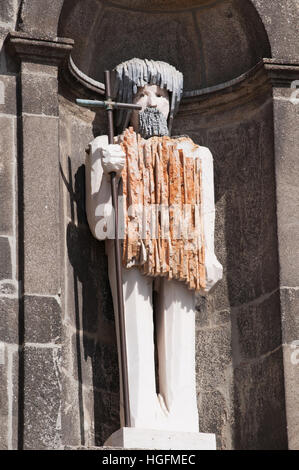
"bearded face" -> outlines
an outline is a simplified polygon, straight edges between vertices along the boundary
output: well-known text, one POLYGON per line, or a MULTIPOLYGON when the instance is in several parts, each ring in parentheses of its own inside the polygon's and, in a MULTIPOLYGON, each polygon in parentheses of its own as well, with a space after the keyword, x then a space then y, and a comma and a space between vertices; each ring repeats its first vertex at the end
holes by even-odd
POLYGON ((157 109, 148 107, 144 111, 139 112, 139 133, 142 137, 146 139, 155 136, 163 136, 168 135, 168 131, 167 120, 161 111, 157 109))
POLYGON ((131 124, 136 132, 139 132, 143 138, 148 138, 155 135, 158 136, 168 135, 168 131, 167 120, 169 112, 169 94, 167 90, 156 85, 145 85, 144 87, 140 87, 133 99, 133 103, 141 105, 143 110, 139 111, 133 111, 131 119, 131 124))

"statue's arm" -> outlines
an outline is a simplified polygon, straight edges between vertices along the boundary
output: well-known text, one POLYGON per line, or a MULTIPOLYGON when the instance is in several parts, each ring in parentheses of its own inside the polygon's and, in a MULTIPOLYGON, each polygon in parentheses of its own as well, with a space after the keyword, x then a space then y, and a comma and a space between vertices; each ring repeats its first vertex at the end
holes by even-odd
POLYGON ((209 149, 205 147, 200 147, 199 157, 201 161, 202 175, 202 212, 204 232, 205 248, 206 287, 202 293, 203 295, 209 291, 222 277, 223 273, 223 269, 216 257, 214 249, 215 212, 214 187, 214 181, 213 158, 209 149))
POLYGON ((95 237, 101 241, 107 238, 112 238, 114 229, 114 220, 112 206, 110 179, 109 173, 114 170, 118 175, 121 171, 124 164, 124 154, 120 146, 114 144, 108 145, 108 136, 104 135, 96 138, 89 144, 89 149, 86 156, 85 170, 86 180, 86 209, 88 222, 90 229, 95 237))

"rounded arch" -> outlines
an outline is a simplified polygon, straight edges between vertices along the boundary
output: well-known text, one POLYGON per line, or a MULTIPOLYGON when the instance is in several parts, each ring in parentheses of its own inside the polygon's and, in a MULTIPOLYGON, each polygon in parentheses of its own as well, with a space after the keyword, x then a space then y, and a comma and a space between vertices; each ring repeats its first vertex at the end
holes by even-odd
POLYGON ((205 88, 229 81, 243 74, 253 67, 264 57, 269 57, 271 52, 267 34, 255 8, 250 1, 238 0, 174 0, 146 2, 142 0, 127 1, 111 0, 65 0, 61 13, 58 28, 58 36, 69 37, 75 40, 72 56, 76 65, 88 76, 98 81, 102 81, 103 70, 112 68, 119 63, 135 56, 143 58, 148 57, 169 62, 182 71, 185 78, 185 90, 190 91, 205 88))

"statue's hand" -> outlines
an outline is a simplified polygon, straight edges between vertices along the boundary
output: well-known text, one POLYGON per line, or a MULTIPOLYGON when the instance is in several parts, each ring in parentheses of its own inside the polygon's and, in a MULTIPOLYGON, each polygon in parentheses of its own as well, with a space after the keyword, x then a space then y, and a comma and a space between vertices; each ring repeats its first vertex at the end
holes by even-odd
POLYGON ((101 151, 102 155, 102 165, 104 173, 108 174, 114 172, 119 176, 122 171, 125 164, 125 158, 126 156, 120 145, 116 144, 109 144, 106 146, 102 147, 101 151))

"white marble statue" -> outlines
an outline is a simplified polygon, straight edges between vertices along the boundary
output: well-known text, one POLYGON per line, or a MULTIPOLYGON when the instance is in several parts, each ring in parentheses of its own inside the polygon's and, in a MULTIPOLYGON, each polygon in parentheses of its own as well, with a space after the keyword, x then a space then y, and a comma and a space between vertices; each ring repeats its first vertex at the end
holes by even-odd
MULTIPOLYGON (((182 281, 144 276, 136 266, 129 269, 122 268, 129 383, 129 396, 131 425, 136 428, 173 431, 199 432, 195 368, 195 294, 182 281), (156 384, 155 369, 153 292, 155 288, 157 298, 155 305, 159 385, 156 384)), ((147 112, 156 111, 160 121, 157 134, 162 135, 169 131, 182 93, 182 75, 166 63, 134 59, 116 67, 116 80, 118 88, 118 101, 133 102, 142 105, 142 110, 132 112, 130 116, 125 110, 120 113, 117 124, 121 130, 130 125, 145 138, 151 137, 152 129, 157 129, 156 120, 153 125, 148 125, 147 112), (126 87, 119 87, 122 79, 126 79, 126 87)), ((125 164, 126 155, 119 144, 108 145, 108 136, 99 136, 90 143, 90 150, 86 158, 86 205, 89 226, 94 236, 100 240, 106 239, 106 253, 108 257, 109 277, 115 312, 117 312, 117 298, 113 241, 109 239, 109 231, 107 227, 107 216, 111 211, 111 195, 109 173, 114 170, 119 176, 125 164)), ((205 295, 222 276, 222 267, 216 258, 214 251, 214 221, 215 217, 213 171, 213 158, 208 148, 200 147, 195 157, 201 160, 202 180, 202 211, 205 257, 206 288, 201 290, 201 295, 205 295)), ((123 424, 123 404, 121 391, 121 419, 123 424)))

